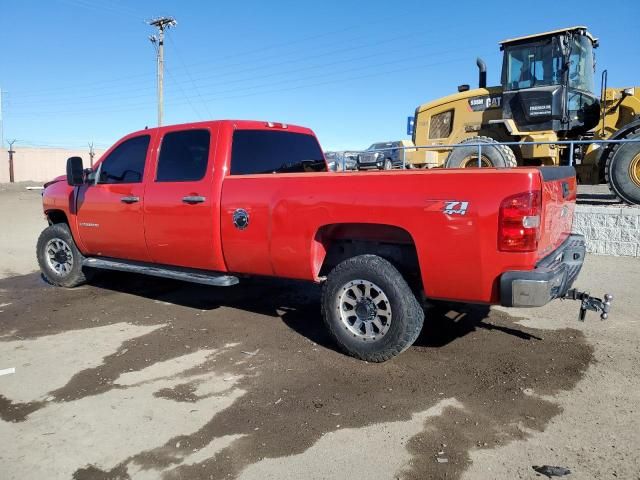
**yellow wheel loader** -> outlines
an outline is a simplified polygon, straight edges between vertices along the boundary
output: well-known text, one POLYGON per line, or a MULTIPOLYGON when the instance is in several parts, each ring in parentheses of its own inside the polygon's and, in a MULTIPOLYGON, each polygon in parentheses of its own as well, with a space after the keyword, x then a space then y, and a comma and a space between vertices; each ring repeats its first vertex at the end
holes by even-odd
POLYGON ((413 137, 415 146, 443 144, 443 148, 421 149, 407 153, 407 160, 411 167, 472 167, 483 166, 506 167, 521 165, 560 165, 575 164, 580 182, 592 184, 606 182, 617 197, 630 204, 640 204, 640 142, 616 143, 586 143, 558 146, 557 141, 586 141, 640 139, 640 87, 608 88, 606 70, 602 74, 601 95, 596 94, 594 81, 595 63, 594 50, 599 44, 584 25, 500 41, 503 58, 501 86, 486 87, 486 68, 482 59, 477 60, 479 71, 479 87, 471 90, 468 85, 458 86, 458 93, 421 105, 416 109, 413 137), (444 146, 461 143, 471 145, 453 148, 444 146), (497 142, 518 142, 514 145, 498 145, 497 142), (478 157, 478 143, 482 144, 480 161, 478 157), (532 145, 527 142, 547 142, 532 145))

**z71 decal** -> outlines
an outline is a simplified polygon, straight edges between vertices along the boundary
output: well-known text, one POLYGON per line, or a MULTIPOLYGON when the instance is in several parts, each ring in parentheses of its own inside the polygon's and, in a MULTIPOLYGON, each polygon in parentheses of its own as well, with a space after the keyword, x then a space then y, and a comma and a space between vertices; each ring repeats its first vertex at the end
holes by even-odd
POLYGON ((444 204, 443 213, 450 215, 465 215, 469 206, 469 202, 465 201, 445 201, 444 204))

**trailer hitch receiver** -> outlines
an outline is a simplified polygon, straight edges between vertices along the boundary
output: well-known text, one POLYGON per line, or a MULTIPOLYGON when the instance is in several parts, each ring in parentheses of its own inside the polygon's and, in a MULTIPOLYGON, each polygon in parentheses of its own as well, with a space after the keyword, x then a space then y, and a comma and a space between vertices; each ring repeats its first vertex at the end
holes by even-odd
POLYGON ((569 289, 562 298, 564 299, 577 300, 581 301, 581 304, 579 314, 579 320, 584 321, 588 310, 600 312, 600 318, 603 320, 607 320, 613 298, 612 294, 605 294, 603 299, 590 296, 588 292, 582 292, 576 289, 569 289))

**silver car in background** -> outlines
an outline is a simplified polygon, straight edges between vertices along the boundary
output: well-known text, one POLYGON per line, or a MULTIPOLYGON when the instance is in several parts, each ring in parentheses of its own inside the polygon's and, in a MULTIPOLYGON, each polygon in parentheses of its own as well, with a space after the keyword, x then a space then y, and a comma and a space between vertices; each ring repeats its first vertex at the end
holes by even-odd
POLYGON ((325 158, 327 162, 329 171, 357 170, 357 152, 343 151, 330 151, 325 153, 325 158))

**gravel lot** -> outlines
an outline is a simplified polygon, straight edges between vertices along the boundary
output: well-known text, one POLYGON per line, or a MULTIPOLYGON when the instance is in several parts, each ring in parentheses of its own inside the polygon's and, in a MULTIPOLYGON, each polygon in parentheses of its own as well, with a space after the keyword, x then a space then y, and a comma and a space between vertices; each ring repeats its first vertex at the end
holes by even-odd
POLYGON ((427 325, 416 345, 399 357, 382 365, 359 362, 337 352, 321 328, 317 286, 296 282, 255 279, 224 289, 116 273, 102 274, 90 285, 70 290, 48 287, 35 272, 35 240, 43 226, 39 192, 27 192, 23 186, 0 187, 0 247, 5 254, 0 272, 0 369, 15 367, 15 374, 0 376, 0 462, 3 479, 208 479, 231 478, 254 479, 349 478, 356 479, 537 478, 532 465, 566 465, 575 479, 639 479, 640 465, 640 380, 636 372, 640 364, 639 299, 636 289, 640 275, 640 259, 589 256, 578 285, 599 294, 609 291, 616 296, 612 318, 604 323, 592 314, 586 323, 578 323, 576 302, 557 302, 535 311, 440 304, 427 312, 427 325))

